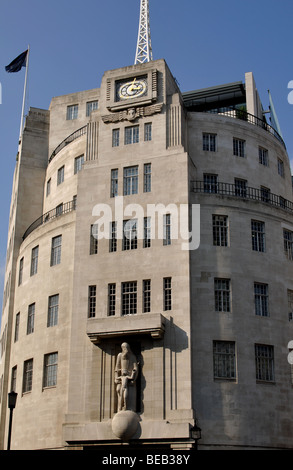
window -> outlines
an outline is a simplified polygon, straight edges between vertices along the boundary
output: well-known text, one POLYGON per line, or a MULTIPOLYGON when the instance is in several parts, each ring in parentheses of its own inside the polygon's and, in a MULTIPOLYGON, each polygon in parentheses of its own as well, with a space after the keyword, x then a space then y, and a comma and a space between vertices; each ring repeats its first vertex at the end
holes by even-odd
POLYGON ((118 169, 112 169, 111 172, 111 197, 115 197, 118 196, 118 169))
POLYGON ((163 244, 164 246, 169 245, 171 245, 171 214, 166 214, 164 215, 163 216, 163 244))
POLYGON ((260 344, 255 344, 255 351, 256 373, 256 380, 268 382, 274 382, 274 350, 273 346, 260 344))
POLYGON ((218 312, 230 312, 230 280, 228 279, 214 279, 214 284, 215 306, 215 310, 218 312))
POLYGON ((235 196, 244 197, 244 198, 247 197, 247 180, 236 178, 235 179, 235 196))
POLYGON ((60 236, 55 237, 52 239, 51 254, 51 266, 57 265, 61 263, 61 255, 62 239, 62 235, 58 235, 60 236))
POLYGON ((108 316, 115 316, 116 302, 116 284, 114 283, 110 284, 108 284, 108 316))
POLYGON ((62 167, 58 169, 57 176, 57 185, 59 185, 64 182, 64 166, 62 166, 62 167))
POLYGON ((151 217, 144 217, 144 233, 143 244, 143 248, 149 248, 151 245, 151 217))
POLYGON ((289 290, 289 288, 287 292, 288 304, 288 317, 289 321, 293 321, 293 290, 289 290))
POLYGON ((80 170, 81 172, 82 167, 84 163, 84 155, 83 155, 76 157, 74 161, 74 174, 77 174, 80 170))
POLYGON ((122 249, 124 250, 128 250, 137 249, 137 219, 130 219, 132 220, 123 221, 123 240, 122 249))
POLYGON ((98 252, 98 224, 93 224, 91 225, 90 236, 90 255, 97 254, 98 252))
POLYGON ((120 143, 120 129, 113 129, 112 134, 112 147, 119 147, 120 143))
POLYGON ((203 133, 203 149, 204 151, 208 151, 215 152, 216 150, 216 134, 203 133))
POLYGON ((254 287, 255 309, 255 314, 259 316, 264 316, 268 317, 269 315, 268 302, 268 285, 266 284, 258 283, 254 283, 254 287))
POLYGON ((234 138, 233 139, 233 155, 241 157, 244 157, 245 155, 245 141, 240 139, 234 138))
POLYGON ((32 389, 33 369, 33 359, 30 359, 24 362, 23 375, 23 382, 22 393, 26 393, 31 391, 32 389))
POLYGON ((286 255, 289 261, 293 259, 293 232, 289 230, 285 229, 283 231, 284 249, 286 255))
POLYGON ((152 123, 146 123, 144 126, 144 141, 151 141, 152 139, 152 123))
POLYGON ((14 391, 15 393, 16 389, 16 385, 17 371, 17 366, 16 366, 12 368, 11 375, 11 386, 10 391, 14 391))
POLYGON ((133 167, 128 167, 124 168, 124 188, 123 193, 124 195, 128 195, 137 194, 138 192, 138 166, 131 166, 133 167))
POLYGON ((31 334, 34 332, 34 328, 35 310, 35 303, 29 305, 28 310, 27 327, 27 335, 31 334))
POLYGON ((57 325, 58 323, 59 302, 59 294, 55 294, 57 295, 50 296, 48 302, 48 310, 47 327, 52 327, 57 325))
POLYGON ((143 280, 143 313, 146 313, 151 311, 151 280, 143 280))
POLYGON ((282 177, 284 177, 284 164, 282 160, 278 159, 278 174, 282 177))
POLYGON ((78 105, 72 105, 67 107, 67 120, 74 120, 78 118, 78 105))
POLYGON ((56 351, 55 353, 51 353, 44 356, 44 361, 43 382, 43 388, 50 387, 55 387, 57 384, 57 380, 58 358, 58 354, 56 351))
POLYGON ((268 166, 268 150, 265 149, 261 147, 259 147, 259 163, 265 166, 268 166))
POLYGON ((97 110, 98 108, 98 102, 97 100, 95 101, 87 102, 86 105, 86 115, 87 117, 91 115, 91 112, 97 110))
POLYGON ((269 203, 270 201, 270 189, 266 187, 262 186, 261 187, 261 200, 264 202, 269 203))
POLYGON ((216 246, 228 246, 228 218, 227 216, 217 215, 213 215, 213 245, 216 246))
POLYGON ((148 164, 144 164, 144 192, 151 192, 151 163, 146 163, 148 164))
POLYGON ((163 279, 163 292, 164 296, 163 301, 163 305, 164 311, 167 311, 172 309, 172 279, 169 277, 163 279))
POLYGON ((122 315, 127 315, 136 314, 137 312, 137 284, 136 280, 131 282, 126 282, 122 283, 122 315))
POLYGON ((50 195, 51 191, 51 178, 47 181, 46 188, 46 197, 48 197, 50 195))
POLYGON ((117 250, 117 222, 115 221, 110 223, 110 231, 109 248, 109 252, 116 252, 117 250))
POLYGON ((264 252, 265 252, 265 223, 260 221, 252 220, 251 223, 252 248, 253 251, 264 252))
POLYGON ((15 325, 14 338, 14 342, 17 342, 19 337, 19 333, 20 317, 20 313, 17 313, 16 316, 15 325))
POLYGON ((92 318, 95 317, 96 313, 96 286, 94 285, 90 286, 89 285, 88 296, 88 318, 92 318))
POLYGON ((214 375, 214 379, 229 379, 236 380, 236 367, 235 346, 235 342, 225 341, 213 341, 213 353, 214 375))
POLYGON ((37 273, 38 265, 38 260, 39 246, 32 248, 31 259, 31 263, 30 276, 32 276, 36 274, 37 273))
POLYGON ((218 191, 218 175, 212 174, 204 174, 204 192, 207 193, 217 193, 218 191))
POLYGON ((139 126, 133 126, 131 127, 126 127, 125 130, 125 145, 137 143, 139 142, 139 126))
POLYGON ((63 203, 62 203, 57 206, 56 207, 56 215, 57 217, 63 214, 63 203))
POLYGON ((23 278, 23 271, 24 259, 23 257, 20 259, 19 268, 18 285, 20 286, 22 284, 23 278))

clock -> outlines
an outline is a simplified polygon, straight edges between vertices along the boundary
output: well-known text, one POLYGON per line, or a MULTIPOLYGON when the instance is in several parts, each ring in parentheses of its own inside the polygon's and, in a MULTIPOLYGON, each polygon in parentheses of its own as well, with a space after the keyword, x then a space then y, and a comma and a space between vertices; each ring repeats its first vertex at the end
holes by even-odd
POLYGON ((116 83, 116 101, 121 101, 141 97, 147 94, 147 77, 142 77, 138 79, 136 78, 130 79, 116 83))

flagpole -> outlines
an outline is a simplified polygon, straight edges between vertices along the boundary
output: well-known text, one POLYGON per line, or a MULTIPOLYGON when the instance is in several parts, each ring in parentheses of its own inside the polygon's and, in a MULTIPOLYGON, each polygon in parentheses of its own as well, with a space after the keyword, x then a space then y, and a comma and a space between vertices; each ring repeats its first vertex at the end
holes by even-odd
POLYGON ((19 143, 21 140, 23 131, 24 115, 25 104, 27 87, 28 70, 29 64, 29 57, 30 47, 28 44, 28 49, 26 61, 26 68, 25 79, 23 97, 22 109, 21 118, 20 130, 19 139, 19 143))

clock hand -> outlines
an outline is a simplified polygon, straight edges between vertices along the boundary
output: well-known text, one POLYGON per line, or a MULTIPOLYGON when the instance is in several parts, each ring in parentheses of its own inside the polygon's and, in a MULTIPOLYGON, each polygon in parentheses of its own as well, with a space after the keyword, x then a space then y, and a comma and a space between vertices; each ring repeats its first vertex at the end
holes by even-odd
POLYGON ((134 87, 134 83, 135 85, 136 78, 135 78, 132 83, 129 89, 129 91, 133 91, 132 90, 134 87))

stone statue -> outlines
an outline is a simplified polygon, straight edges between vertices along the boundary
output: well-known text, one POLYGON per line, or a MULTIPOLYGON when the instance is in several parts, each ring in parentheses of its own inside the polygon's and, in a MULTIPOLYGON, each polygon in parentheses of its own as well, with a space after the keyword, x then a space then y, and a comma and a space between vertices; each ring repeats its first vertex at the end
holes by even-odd
POLYGON ((115 370, 115 384, 117 384, 116 388, 118 399, 118 412, 123 411, 130 410, 134 412, 136 411, 136 381, 138 373, 138 365, 137 360, 135 356, 132 352, 129 345, 126 342, 121 345, 122 352, 118 354, 115 370))

